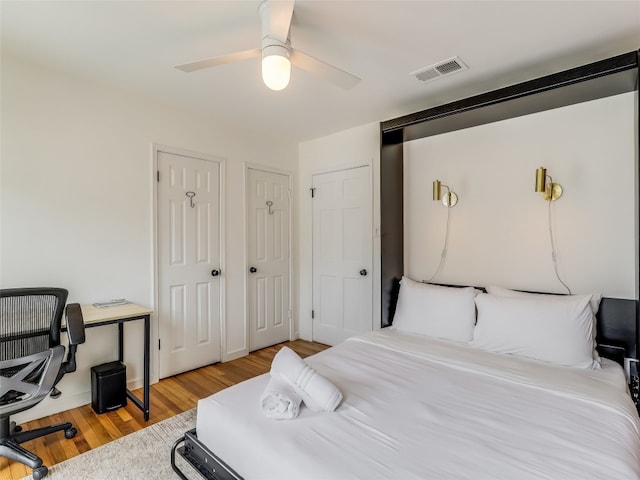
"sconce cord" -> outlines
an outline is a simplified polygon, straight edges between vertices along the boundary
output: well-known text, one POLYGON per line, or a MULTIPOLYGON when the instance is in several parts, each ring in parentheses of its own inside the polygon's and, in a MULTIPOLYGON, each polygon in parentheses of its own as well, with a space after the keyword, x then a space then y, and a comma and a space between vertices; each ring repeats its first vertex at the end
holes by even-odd
POLYGON ((444 243, 441 255, 440 262, 435 272, 432 277, 427 280, 427 282, 433 281, 441 272, 444 265, 447 253, 448 247, 449 228, 450 220, 450 213, 451 207, 447 207, 447 211, 445 232, 445 236, 444 243))
POLYGON ((553 231, 552 220, 552 213, 551 208, 552 200, 553 199, 549 198, 548 203, 548 223, 550 239, 551 246, 552 252, 552 258, 555 274, 560 283, 563 285, 569 294, 573 294, 567 285, 561 278, 558 271, 557 258, 555 244, 555 239, 553 231))

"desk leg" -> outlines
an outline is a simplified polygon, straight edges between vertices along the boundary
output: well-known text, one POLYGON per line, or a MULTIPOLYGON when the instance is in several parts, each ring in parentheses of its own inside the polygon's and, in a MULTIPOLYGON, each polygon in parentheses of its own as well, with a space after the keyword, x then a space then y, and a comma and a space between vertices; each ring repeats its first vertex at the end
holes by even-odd
MULTIPOLYGON (((139 318, 144 318, 144 357, 143 380, 143 403, 127 388, 127 396, 137 407, 141 409, 144 415, 144 420, 148 422, 150 413, 150 347, 150 314, 139 318)), ((123 335, 124 324, 121 322, 118 323, 119 333, 119 359, 122 363, 124 354, 123 335)))
POLYGON ((145 421, 149 421, 150 401, 150 348, 151 350, 150 341, 150 315, 146 315, 144 318, 144 390, 144 417, 145 421))
POLYGON ((120 321, 118 324, 118 359, 120 362, 124 362, 124 342, 123 340, 124 336, 123 332, 124 328, 124 324, 120 321))

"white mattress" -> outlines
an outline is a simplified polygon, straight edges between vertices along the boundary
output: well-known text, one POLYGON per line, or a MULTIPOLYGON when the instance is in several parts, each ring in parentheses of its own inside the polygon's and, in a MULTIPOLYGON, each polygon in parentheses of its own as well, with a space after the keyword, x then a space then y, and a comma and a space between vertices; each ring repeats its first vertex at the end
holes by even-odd
POLYGON ((478 350, 461 344, 403 334, 390 329, 358 337, 306 359, 309 364, 340 387, 345 399, 335 412, 313 412, 303 407, 295 420, 274 420, 263 417, 258 400, 268 381, 268 375, 257 377, 198 401, 197 432, 199 439, 247 480, 275 479, 318 480, 362 479, 505 480, 551 479, 562 480, 640 479, 640 421, 628 393, 622 369, 614 363, 605 361, 603 370, 585 370, 566 368, 478 350))

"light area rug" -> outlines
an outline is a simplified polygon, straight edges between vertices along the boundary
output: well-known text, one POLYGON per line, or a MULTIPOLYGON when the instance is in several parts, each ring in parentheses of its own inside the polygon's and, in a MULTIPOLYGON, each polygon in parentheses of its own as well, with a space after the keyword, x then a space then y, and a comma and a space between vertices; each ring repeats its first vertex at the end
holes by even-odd
MULTIPOLYGON (((179 479, 171 467, 170 453, 173 443, 187 431, 195 427, 196 411, 193 409, 155 424, 60 463, 49 467, 49 473, 45 480, 125 480, 158 479, 179 479)), ((189 480, 201 480, 203 477, 185 461, 180 455, 176 453, 176 463, 189 480)), ((22 480, 32 479, 30 475, 22 480)))

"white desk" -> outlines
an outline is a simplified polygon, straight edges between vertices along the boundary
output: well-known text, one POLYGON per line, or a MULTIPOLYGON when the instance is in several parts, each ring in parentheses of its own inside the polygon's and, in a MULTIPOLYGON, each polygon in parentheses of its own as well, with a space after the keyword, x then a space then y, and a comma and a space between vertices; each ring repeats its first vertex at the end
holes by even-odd
POLYGON ((149 419, 150 397, 150 317, 153 311, 147 308, 135 304, 131 304, 112 306, 101 308, 97 308, 90 304, 81 306, 85 328, 90 328, 112 324, 118 324, 118 360, 123 362, 124 339, 124 323, 137 320, 144 320, 144 361, 143 400, 142 402, 127 388, 127 395, 139 409, 143 410, 145 422, 149 419))

